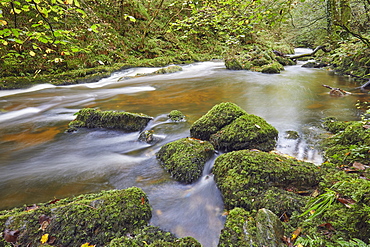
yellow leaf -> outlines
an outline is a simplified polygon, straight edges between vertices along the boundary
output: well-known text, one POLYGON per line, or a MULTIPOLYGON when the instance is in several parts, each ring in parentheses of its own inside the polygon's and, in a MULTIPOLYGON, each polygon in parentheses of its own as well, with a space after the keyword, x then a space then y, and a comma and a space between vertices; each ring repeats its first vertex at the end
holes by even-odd
POLYGON ((37 54, 33 51, 31 51, 28 53, 32 56, 35 56, 37 54))
POLYGON ((298 247, 305 247, 303 245, 299 243, 297 246, 298 247))
POLYGON ((90 245, 90 243, 85 243, 80 246, 82 247, 95 247, 95 245, 90 245))
POLYGON ((7 22, 4 20, 0 20, 1 25, 5 26, 6 24, 7 26, 7 22))
POLYGON ((49 238, 49 234, 44 234, 41 238, 41 243, 43 244, 47 242, 49 238))

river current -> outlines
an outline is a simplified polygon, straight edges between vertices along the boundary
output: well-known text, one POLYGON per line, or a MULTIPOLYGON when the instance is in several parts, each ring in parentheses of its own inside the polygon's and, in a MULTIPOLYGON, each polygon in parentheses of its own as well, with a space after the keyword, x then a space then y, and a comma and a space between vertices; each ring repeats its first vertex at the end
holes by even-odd
POLYGON ((222 61, 211 61, 182 66, 184 71, 171 74, 147 76, 125 79, 138 73, 151 72, 159 68, 139 68, 124 70, 113 74, 109 77, 93 83, 66 86, 38 85, 27 89, 0 91, 0 210, 86 193, 112 189, 122 189, 134 186, 140 187, 147 193, 153 209, 151 224, 173 232, 179 237, 192 236, 199 240, 205 247, 217 246, 219 235, 225 221, 222 198, 210 172, 215 157, 207 163, 202 178, 194 184, 186 185, 173 181, 161 167, 155 157, 155 153, 166 143, 188 136, 191 124, 218 103, 229 101, 235 103, 248 112, 262 117, 279 131, 278 152, 319 164, 323 161, 320 151, 315 147, 315 137, 320 131, 321 118, 334 116, 342 120, 356 120, 360 118, 355 106, 356 100, 369 101, 369 96, 351 95, 343 97, 331 97, 323 84, 350 91, 357 87, 347 79, 324 69, 301 68, 302 63, 288 67, 280 74, 265 74, 247 71, 237 71, 227 70, 222 61), (74 113, 86 107, 142 113, 155 117, 146 128, 155 130, 156 142, 149 144, 138 140, 139 132, 125 133, 116 130, 98 129, 81 129, 72 133, 65 132, 70 121, 74 119, 74 113), (168 121, 167 114, 172 110, 180 110, 187 118, 186 122, 175 123, 168 121), (300 139, 285 139, 286 130, 299 132, 300 139))

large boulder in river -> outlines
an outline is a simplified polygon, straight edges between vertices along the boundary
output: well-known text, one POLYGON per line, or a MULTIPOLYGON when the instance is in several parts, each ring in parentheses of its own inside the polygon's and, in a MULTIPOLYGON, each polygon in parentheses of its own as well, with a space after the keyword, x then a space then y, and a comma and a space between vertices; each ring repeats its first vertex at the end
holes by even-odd
POLYGON ((4 238, 0 240, 0 246, 5 246, 6 242, 14 244, 16 246, 38 246, 42 243, 49 244, 55 246, 80 246, 86 243, 98 246, 105 246, 113 239, 117 237, 129 235, 136 230, 147 226, 151 217, 151 208, 147 196, 141 189, 133 187, 123 190, 116 190, 106 191, 95 194, 87 194, 76 197, 53 201, 48 203, 34 205, 25 209, 16 209, 0 212, 0 222, 1 230, 4 238))
POLYGON ((191 137, 203 140, 209 140, 214 145, 216 149, 224 151, 231 151, 245 149, 258 149, 264 151, 269 151, 275 148, 278 135, 278 131, 264 120, 260 117, 250 114, 246 112, 234 103, 226 102, 215 106, 191 126, 190 131, 191 137))
POLYGON ((153 119, 153 118, 144 114, 140 113, 121 112, 113 111, 102 111, 98 109, 88 108, 84 108, 76 113, 76 119, 70 122, 68 131, 73 131, 79 128, 98 128, 119 129, 128 132, 132 132, 139 131, 145 128, 149 121, 153 119))
POLYGON ((266 208, 278 215, 291 214, 295 211, 301 211, 307 200, 304 195, 308 195, 316 189, 319 183, 320 179, 321 170, 314 164, 286 157, 276 154, 257 151, 241 150, 220 155, 216 160, 212 170, 217 185, 223 196, 226 209, 231 209, 237 207, 241 207, 247 210, 257 210, 261 208, 266 208))
POLYGON ((170 173, 173 178, 178 181, 185 183, 191 183, 195 181, 201 177, 204 166, 207 161, 211 158, 214 153, 214 149, 211 143, 204 141, 192 138, 183 138, 173 142, 168 143, 161 147, 159 151, 156 155, 159 160, 166 171, 170 173))

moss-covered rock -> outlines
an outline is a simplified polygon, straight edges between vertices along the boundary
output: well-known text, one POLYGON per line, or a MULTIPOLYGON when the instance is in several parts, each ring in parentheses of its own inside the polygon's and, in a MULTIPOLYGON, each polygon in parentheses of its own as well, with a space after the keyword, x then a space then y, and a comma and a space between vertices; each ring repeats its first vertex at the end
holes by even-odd
POLYGON ((165 74, 178 72, 183 70, 182 67, 176 65, 173 65, 163 68, 160 69, 152 73, 155 74, 165 74))
POLYGON ((172 110, 168 115, 168 116, 171 120, 175 122, 184 121, 185 119, 185 117, 181 111, 177 110, 172 110))
POLYGON ((209 140, 211 135, 214 134, 227 125, 239 117, 247 114, 245 111, 235 104, 230 102, 221 103, 215 106, 204 115, 195 122, 193 124, 190 129, 190 133, 191 137, 203 140, 209 140))
POLYGON ((276 145, 276 140, 278 136, 278 131, 274 127, 269 124, 262 118, 251 114, 240 116, 231 123, 220 130, 214 134, 212 134, 210 138, 210 142, 214 145, 216 149, 220 150, 229 151, 247 149, 258 149, 264 151, 271 151, 276 145))
POLYGON ((261 68, 261 72, 264 73, 273 74, 277 74, 284 70, 284 69, 283 65, 278 62, 272 62, 274 63, 270 63, 262 66, 261 68))
POLYGON ((98 128, 119 129, 128 132, 132 132, 139 131, 145 128, 149 121, 153 119, 153 118, 144 114, 132 113, 126 112, 106 111, 102 111, 98 109, 88 108, 84 108, 76 113, 76 119, 70 122, 68 131, 74 131, 78 128, 84 128, 82 127, 91 128, 98 128))
POLYGON ((149 226, 142 229, 136 231, 132 234, 128 236, 121 236, 123 237, 113 239, 107 247, 120 247, 124 246, 137 247, 148 247, 146 246, 155 247, 169 247, 173 246, 173 247, 177 246, 190 247, 201 247, 200 243, 192 237, 178 238, 173 234, 169 232, 163 231, 157 227, 149 226))
MULTIPOLYGON (((47 234, 46 243, 56 246, 80 246, 85 243, 101 246, 108 244, 114 238, 127 235, 134 231, 147 225, 151 217, 151 208, 147 196, 141 189, 133 187, 123 190, 117 190, 107 191, 95 194, 82 195, 75 198, 69 198, 45 204, 35 205, 27 211, 18 209, 14 209, 9 211, 4 211, 0 213, 1 232, 18 231, 17 235, 13 242, 17 246, 37 246, 41 244, 41 238, 47 234)), ((5 246, 6 242, 2 239, 0 242, 0 246, 5 246)), ((7 239, 5 233, 3 238, 7 239)))
POLYGON ((261 208, 265 208, 269 209, 277 215, 281 215, 285 213, 290 214, 294 211, 300 211, 306 202, 306 198, 298 193, 293 193, 305 191, 308 195, 319 185, 321 169, 310 163, 296 160, 297 159, 283 157, 275 154, 256 151, 242 150, 220 155, 216 160, 213 169, 215 180, 224 198, 225 208, 230 209, 237 207, 241 207, 247 210, 257 210, 261 208))
POLYGON ((355 162, 359 162, 365 164, 370 164, 370 130, 367 125, 360 121, 344 122, 333 119, 328 119, 324 122, 324 126, 329 130, 336 134, 324 140, 323 143, 324 152, 324 156, 326 160, 332 163, 343 165, 344 164, 351 164, 355 162))
POLYGON ((237 207, 229 211, 224 227, 221 231, 218 247, 248 247, 255 246, 257 247, 255 238, 256 234, 256 225, 254 219, 249 211, 246 211, 245 209, 237 207))
POLYGON ((202 174, 203 169, 206 161, 210 159, 214 153, 214 149, 211 143, 204 141, 192 138, 184 138, 173 142, 168 143, 161 147, 156 156, 159 160, 166 171, 170 173, 173 178, 178 181, 185 183, 191 183, 197 180, 202 174))
POLYGON ((224 228, 221 232, 219 244, 218 247, 259 247, 261 246, 278 247, 287 246, 282 243, 282 238, 284 235, 284 228, 279 218, 269 210, 264 208, 261 209, 256 213, 249 212, 242 208, 237 208, 233 209, 228 213, 224 228))
POLYGON ((277 130, 263 119, 257 116, 247 113, 234 103, 226 102, 215 106, 191 126, 190 131, 191 136, 198 139, 209 140, 218 150, 229 151, 245 149, 259 149, 265 151, 270 151, 275 147, 278 134, 277 130))

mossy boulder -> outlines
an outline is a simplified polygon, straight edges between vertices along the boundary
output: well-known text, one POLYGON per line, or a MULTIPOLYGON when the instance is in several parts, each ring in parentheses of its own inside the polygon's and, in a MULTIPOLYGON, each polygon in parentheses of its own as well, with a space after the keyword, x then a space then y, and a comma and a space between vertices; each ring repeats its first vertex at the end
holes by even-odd
POLYGON ((212 171, 215 176, 215 181, 223 196, 226 209, 232 209, 236 207, 241 207, 247 210, 257 210, 261 208, 266 208, 278 215, 287 214, 291 214, 295 211, 300 211, 307 201, 306 197, 297 192, 304 191, 307 195, 316 189, 320 181, 320 175, 322 172, 318 167, 311 163, 301 161, 291 158, 284 157, 276 154, 256 151, 240 150, 220 155, 216 160, 212 171))
POLYGON ((224 151, 229 151, 245 149, 259 149, 265 151, 270 151, 276 146, 276 142, 278 135, 278 131, 263 119, 257 116, 248 113, 235 104, 230 102, 226 102, 215 106, 203 116, 195 122, 193 124, 190 129, 190 133, 191 137, 204 140, 209 140, 214 145, 216 149, 224 151))
POLYGON ((165 74, 178 72, 183 70, 182 67, 176 65, 173 65, 163 68, 160 69, 152 73, 155 74, 165 74))
POLYGON ((277 74, 284 70, 284 69, 283 65, 278 62, 272 62, 274 63, 270 63, 262 66, 261 68, 261 72, 264 73, 273 74, 277 74))
POLYGON ((44 235, 45 243, 57 246, 80 246, 85 243, 89 243, 98 246, 104 246, 109 243, 112 239, 129 234, 136 230, 147 226, 151 217, 151 207, 145 193, 139 188, 132 187, 124 190, 114 190, 93 194, 81 195, 75 198, 69 198, 44 204, 34 205, 26 211, 25 209, 15 209, 1 212, 0 221, 4 238, 0 240, 0 246, 4 246, 7 244, 4 239, 10 239, 14 245, 22 246, 37 246, 41 245, 41 239, 44 235), (8 238, 12 235, 16 235, 15 238, 8 238), (45 234, 49 235, 46 239, 45 234))
POLYGON ((195 181, 201 177, 204 166, 207 161, 211 158, 214 153, 214 147, 208 141, 204 141, 192 138, 183 138, 176 141, 166 144, 157 152, 156 156, 166 171, 169 172, 174 179, 180 182, 187 183, 191 183, 195 181))
POLYGON ((132 132, 139 131, 145 128, 149 121, 153 119, 153 118, 144 114, 138 113, 121 112, 113 111, 102 111, 98 109, 88 108, 84 108, 77 112, 75 120, 70 122, 68 131, 74 131, 78 128, 100 128, 117 129, 122 130, 126 132, 132 132))
POLYGON ((329 119, 324 122, 324 124, 328 130, 329 130, 336 134, 328 138, 323 141, 324 155, 325 159, 329 162, 342 165, 345 164, 347 165, 352 164, 355 162, 359 162, 366 165, 370 165, 370 129, 368 128, 368 124, 364 124, 363 122, 359 121, 346 122, 338 121, 334 119, 329 119))
POLYGON ((185 117, 181 111, 177 110, 172 110, 168 115, 169 119, 175 122, 185 121, 185 117))
POLYGON ((219 244, 218 247, 228 247, 232 246, 239 247, 257 247, 261 246, 278 247, 287 246, 282 242, 282 238, 284 235, 284 228, 279 218, 269 210, 264 208, 260 209, 257 213, 246 211, 245 209, 237 207, 229 211, 224 228, 221 232, 219 244))

